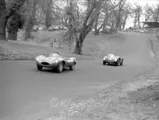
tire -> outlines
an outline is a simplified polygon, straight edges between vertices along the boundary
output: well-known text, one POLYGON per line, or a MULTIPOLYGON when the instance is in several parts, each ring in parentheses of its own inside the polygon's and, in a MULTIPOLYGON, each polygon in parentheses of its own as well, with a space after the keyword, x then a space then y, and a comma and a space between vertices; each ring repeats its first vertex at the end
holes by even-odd
POLYGON ((57 72, 60 73, 62 72, 64 68, 64 64, 62 62, 60 63, 59 64, 57 68, 57 72))
POLYGON ((106 65, 106 63, 107 62, 103 61, 103 65, 106 65))
POLYGON ((120 64, 121 62, 119 57, 116 63, 116 66, 120 66, 120 64))
POLYGON ((122 66, 123 64, 123 59, 122 57, 120 65, 122 66))
POLYGON ((74 64, 70 66, 70 70, 74 70, 75 68, 75 63, 72 63, 74 64))
POLYGON ((42 71, 42 66, 41 66, 37 64, 37 70, 42 71))

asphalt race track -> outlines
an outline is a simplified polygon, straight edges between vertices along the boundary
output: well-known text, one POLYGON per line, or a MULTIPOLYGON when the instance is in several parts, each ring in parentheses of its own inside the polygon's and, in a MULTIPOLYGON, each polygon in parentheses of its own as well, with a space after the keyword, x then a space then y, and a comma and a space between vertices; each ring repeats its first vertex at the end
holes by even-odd
MULTIPOLYGON (((96 91, 102 87, 97 86, 101 85, 105 87, 123 80, 130 78, 150 69, 155 66, 153 55, 151 51, 149 42, 145 34, 133 33, 122 33, 125 37, 125 41, 123 45, 119 51, 117 51, 118 54, 124 56, 125 60, 124 62, 124 66, 120 67, 110 66, 102 66, 102 59, 88 60, 81 60, 77 61, 77 65, 75 71, 69 72, 71 71, 66 71, 60 74, 53 72, 49 70, 44 70, 44 72, 37 71, 35 61, 1 61, 0 64, 0 119, 3 118, 19 114, 20 115, 23 113, 19 111, 25 111, 24 109, 29 106, 28 110, 30 111, 24 114, 32 114, 37 112, 41 110, 47 102, 56 97, 63 99, 71 97, 82 94, 89 93, 96 91)), ((14 120, 13 116, 11 120, 14 120)))

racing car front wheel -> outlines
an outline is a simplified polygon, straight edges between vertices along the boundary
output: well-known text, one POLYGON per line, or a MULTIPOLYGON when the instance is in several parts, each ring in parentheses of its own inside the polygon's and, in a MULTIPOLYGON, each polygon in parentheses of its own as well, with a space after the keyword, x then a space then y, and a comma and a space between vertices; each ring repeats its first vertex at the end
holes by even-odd
POLYGON ((107 62, 103 61, 103 65, 107 64, 105 63, 107 62))
POLYGON ((62 62, 60 63, 59 64, 57 68, 57 72, 60 73, 63 71, 64 65, 62 62))
POLYGON ((70 70, 74 70, 75 68, 75 63, 70 66, 70 70))
POLYGON ((122 67, 123 63, 123 59, 121 59, 121 62, 120 64, 122 67))
POLYGON ((42 71, 42 66, 41 66, 37 64, 37 69, 40 71, 42 71))

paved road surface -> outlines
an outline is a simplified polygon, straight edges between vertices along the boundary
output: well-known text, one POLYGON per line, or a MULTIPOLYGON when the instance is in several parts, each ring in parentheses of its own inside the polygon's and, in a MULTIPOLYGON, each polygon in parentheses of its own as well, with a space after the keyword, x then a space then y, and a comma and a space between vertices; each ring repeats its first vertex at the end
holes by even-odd
POLYGON ((101 59, 89 60, 79 60, 77 63, 76 70, 72 72, 66 71, 60 74, 52 72, 48 70, 41 72, 36 70, 35 61, 4 61, 0 61, 0 118, 12 116, 12 120, 14 119, 12 115, 32 114, 37 112, 44 108, 45 106, 51 99, 56 97, 62 99, 68 98, 77 95, 94 92, 99 89, 98 85, 102 85, 107 86, 132 77, 137 75, 151 68, 155 65, 150 48, 149 42, 145 34, 129 33, 122 33, 125 37, 125 41, 121 49, 117 53, 125 57, 124 66, 120 67, 104 66, 100 63, 102 63, 101 59))

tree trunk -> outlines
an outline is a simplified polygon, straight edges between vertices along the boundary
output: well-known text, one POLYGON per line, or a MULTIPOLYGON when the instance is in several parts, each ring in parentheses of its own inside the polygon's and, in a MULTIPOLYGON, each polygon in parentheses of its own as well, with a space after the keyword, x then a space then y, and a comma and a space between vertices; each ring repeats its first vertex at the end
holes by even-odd
POLYGON ((157 7, 157 10, 155 22, 158 22, 159 16, 159 4, 157 7))
POLYGON ((82 47, 84 40, 89 32, 91 31, 93 23, 94 23, 95 19, 91 19, 88 25, 84 27, 80 30, 79 36, 77 35, 77 31, 75 35, 76 37, 76 43, 74 51, 75 54, 77 54, 81 55, 82 53, 82 47))
POLYGON ((76 43, 74 53, 77 54, 82 55, 82 46, 80 42, 80 40, 76 40, 76 43))
POLYGON ((30 19, 31 18, 27 18, 25 21, 24 25, 23 26, 23 32, 24 30, 23 35, 23 40, 25 40, 26 41, 30 36, 31 38, 31 32, 32 26, 30 22, 31 22, 30 19))
POLYGON ((14 32, 9 33, 8 31, 8 38, 6 39, 11 40, 12 40, 16 41, 17 39, 17 32, 19 31, 16 31, 14 32))
POLYGON ((36 14, 36 8, 37 2, 36 4, 35 0, 34 1, 33 5, 32 18, 30 28, 31 30, 29 32, 31 38, 31 32, 33 29, 33 28, 36 23, 36 16, 35 18, 36 14))
POLYGON ((112 32, 114 25, 114 20, 112 20, 111 28, 110 28, 112 32))
POLYGON ((103 33, 105 31, 106 23, 104 21, 102 28, 103 33))
POLYGON ((1 7, 0 16, 0 40, 6 40, 6 28, 8 19, 14 14, 15 14, 16 11, 19 10, 19 9, 23 4, 25 1, 26 0, 21 0, 17 1, 9 6, 9 8, 5 8, 8 6, 5 4, 5 0, 0 0, 0 9, 1 7), (17 4, 18 3, 20 4, 17 4))
POLYGON ((75 34, 76 38, 76 43, 74 51, 75 54, 80 54, 81 56, 82 52, 82 47, 84 40, 89 32, 91 31, 94 21, 95 23, 96 18, 99 14, 101 7, 101 1, 97 1, 95 2, 94 2, 90 9, 87 11, 87 14, 84 20, 83 26, 81 30, 80 31, 79 36, 76 34, 78 34, 76 30, 75 34), (94 13, 93 11, 94 9, 94 13), (90 18, 90 20, 88 19, 90 18), (89 20, 89 23, 88 21, 89 20))
POLYGON ((1 16, 0 19, 0 40, 7 40, 6 37, 6 33, 5 29, 7 24, 7 20, 5 16, 1 16))
POLYGON ((138 23, 138 27, 141 28, 140 23, 140 14, 138 13, 137 21, 138 23))
POLYGON ((82 32, 79 34, 79 38, 76 34, 76 43, 74 51, 75 55, 76 54, 82 55, 82 48, 83 42, 87 34, 86 32, 82 32))
POLYGON ((49 7, 48 10, 46 12, 45 25, 47 29, 51 26, 51 17, 49 7))
POLYGON ((117 16, 115 29, 116 30, 120 27, 121 17, 121 8, 119 8, 119 12, 117 16))
POLYGON ((94 34, 95 36, 99 34, 99 31, 97 27, 98 27, 98 25, 99 13, 95 21, 95 29, 94 34))
POLYGON ((123 25, 122 29, 125 29, 126 23, 128 17, 128 13, 126 13, 126 14, 123 25))
POLYGON ((99 29, 95 29, 94 33, 95 37, 97 35, 99 35, 99 29))
POLYGON ((0 14, 0 40, 6 40, 6 33, 5 29, 7 24, 7 18, 5 14, 6 14, 5 10, 6 12, 5 0, 4 0, 0 2, 0 8, 2 8, 4 9, 1 9, 0 14))
POLYGON ((73 41, 73 33, 74 32, 70 31, 69 36, 69 41, 68 39, 69 45, 69 50, 71 50, 71 45, 73 41))
POLYGON ((17 13, 16 13, 10 17, 7 22, 7 29, 8 35, 7 39, 12 40, 17 40, 17 35, 18 29, 22 27, 21 25, 22 19, 21 20, 21 15, 20 15, 17 13))
POLYGON ((91 24, 90 24, 85 28, 81 29, 80 34, 79 32, 79 36, 78 33, 75 34, 76 38, 76 43, 74 51, 75 55, 76 54, 82 55, 82 48, 84 40, 89 32, 90 32, 92 28, 93 20, 92 20, 91 24))
POLYGON ((33 26, 32 23, 33 12, 34 10, 32 9, 36 9, 34 7, 34 1, 32 0, 28 0, 28 3, 27 3, 29 7, 28 8, 28 12, 26 16, 24 25, 23 26, 23 32, 24 30, 23 36, 23 40, 25 40, 25 41, 29 38, 31 37, 31 31, 33 26))
POLYGON ((134 21, 134 28, 136 28, 137 18, 137 16, 135 16, 134 21))
POLYGON ((110 16, 106 16, 103 23, 102 30, 104 32, 107 24, 108 22, 108 17, 110 16))

